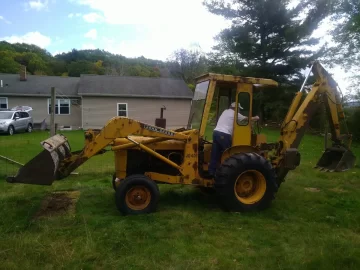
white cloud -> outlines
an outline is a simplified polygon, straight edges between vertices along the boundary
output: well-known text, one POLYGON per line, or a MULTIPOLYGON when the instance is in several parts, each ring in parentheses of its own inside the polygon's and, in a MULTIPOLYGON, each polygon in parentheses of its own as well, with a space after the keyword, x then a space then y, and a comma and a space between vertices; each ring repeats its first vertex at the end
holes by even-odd
POLYGON ((27 5, 30 9, 34 9, 38 11, 42 10, 46 8, 47 8, 48 4, 48 0, 32 0, 27 3, 27 5))
POLYGON ((0 21, 3 21, 7 24, 11 24, 11 22, 6 19, 4 19, 6 18, 0 15, 0 21))
POLYGON ((68 13, 68 18, 79 17, 83 16, 82 15, 81 13, 70 13, 69 15, 68 13))
POLYGON ((115 53, 120 53, 126 56, 142 56, 164 60, 175 50, 182 47, 187 47, 194 43, 198 43, 204 52, 210 51, 212 46, 215 44, 213 37, 217 34, 229 24, 226 20, 221 17, 210 13, 202 4, 202 0, 185 0, 179 1, 157 0, 150 1, 146 0, 129 1, 127 0, 77 0, 78 4, 85 5, 92 9, 92 13, 83 16, 86 21, 91 22, 103 21, 109 24, 120 25, 124 25, 128 24, 137 25, 141 33, 136 39, 122 41, 121 43, 114 40, 108 40, 104 45, 105 49, 115 53))
POLYGON ((22 36, 20 36, 14 35, 0 38, 0 40, 4 40, 10 43, 24 43, 33 44, 38 46, 42 48, 44 48, 48 47, 51 43, 51 38, 41 34, 41 33, 37 31, 35 32, 29 32, 22 36))
POLYGON ((97 31, 96 29, 92 29, 88 31, 84 36, 84 37, 89 38, 95 40, 97 37, 97 31))
POLYGON ((91 23, 99 22, 103 20, 103 17, 100 15, 96 13, 91 13, 83 15, 83 18, 86 22, 91 23))
POLYGON ((83 44, 82 47, 83 50, 91 50, 96 49, 96 46, 94 44, 88 43, 87 44, 83 44))

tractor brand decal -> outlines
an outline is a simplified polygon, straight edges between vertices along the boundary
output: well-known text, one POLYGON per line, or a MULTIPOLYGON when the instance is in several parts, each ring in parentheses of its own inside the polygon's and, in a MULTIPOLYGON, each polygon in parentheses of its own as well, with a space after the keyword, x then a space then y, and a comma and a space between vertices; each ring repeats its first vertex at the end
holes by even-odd
POLYGON ((153 126, 148 125, 144 124, 143 123, 142 128, 143 128, 151 131, 160 133, 164 134, 168 136, 174 136, 175 134, 175 133, 164 129, 153 126))

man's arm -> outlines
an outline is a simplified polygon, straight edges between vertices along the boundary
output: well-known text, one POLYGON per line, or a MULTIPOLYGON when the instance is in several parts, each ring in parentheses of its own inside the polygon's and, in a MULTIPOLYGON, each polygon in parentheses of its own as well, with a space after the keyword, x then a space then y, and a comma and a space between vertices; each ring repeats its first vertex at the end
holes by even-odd
MULTIPOLYGON (((240 121, 240 122, 248 119, 248 117, 246 116, 241 115, 243 114, 238 113, 238 121, 240 121)), ((260 119, 259 116, 255 116, 250 118, 252 119, 250 120, 254 121, 258 121, 260 119)))

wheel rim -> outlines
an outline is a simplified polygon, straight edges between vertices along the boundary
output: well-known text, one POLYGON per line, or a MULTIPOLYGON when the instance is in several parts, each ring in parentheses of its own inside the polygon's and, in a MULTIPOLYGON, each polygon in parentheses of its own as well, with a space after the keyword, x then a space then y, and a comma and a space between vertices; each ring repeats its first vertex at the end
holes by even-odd
POLYGON ((265 178, 261 172, 254 170, 247 170, 241 174, 237 179, 234 186, 234 191, 236 196, 239 201, 245 204, 253 204, 257 202, 262 199, 266 191, 266 182, 265 178))
POLYGON ((13 128, 11 126, 9 130, 10 135, 13 135, 13 128))
POLYGON ((147 188, 143 186, 134 186, 128 191, 127 191, 125 200, 128 207, 133 210, 142 210, 146 208, 150 203, 151 199, 151 194, 148 188, 147 188))
POLYGON ((30 124, 28 127, 28 132, 31 132, 32 130, 32 128, 30 124))

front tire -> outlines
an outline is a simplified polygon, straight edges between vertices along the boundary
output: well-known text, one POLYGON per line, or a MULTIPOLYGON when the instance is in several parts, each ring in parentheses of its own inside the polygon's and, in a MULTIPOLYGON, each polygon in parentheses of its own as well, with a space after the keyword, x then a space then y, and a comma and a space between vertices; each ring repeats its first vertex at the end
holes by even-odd
POLYGON ((13 126, 11 124, 8 129, 8 135, 12 136, 13 135, 15 131, 13 126))
POLYGON ((227 210, 237 212, 246 212, 262 210, 268 208, 275 197, 278 187, 276 180, 276 175, 270 163, 263 157, 255 153, 245 153, 243 154, 236 154, 227 159, 220 167, 215 176, 215 186, 220 202, 227 210))
POLYGON ((146 214, 151 213, 156 211, 157 205, 159 200, 160 194, 157 184, 147 176, 138 174, 129 176, 122 180, 116 189, 116 204, 117 208, 122 214, 126 215, 133 214, 131 215, 146 214))

